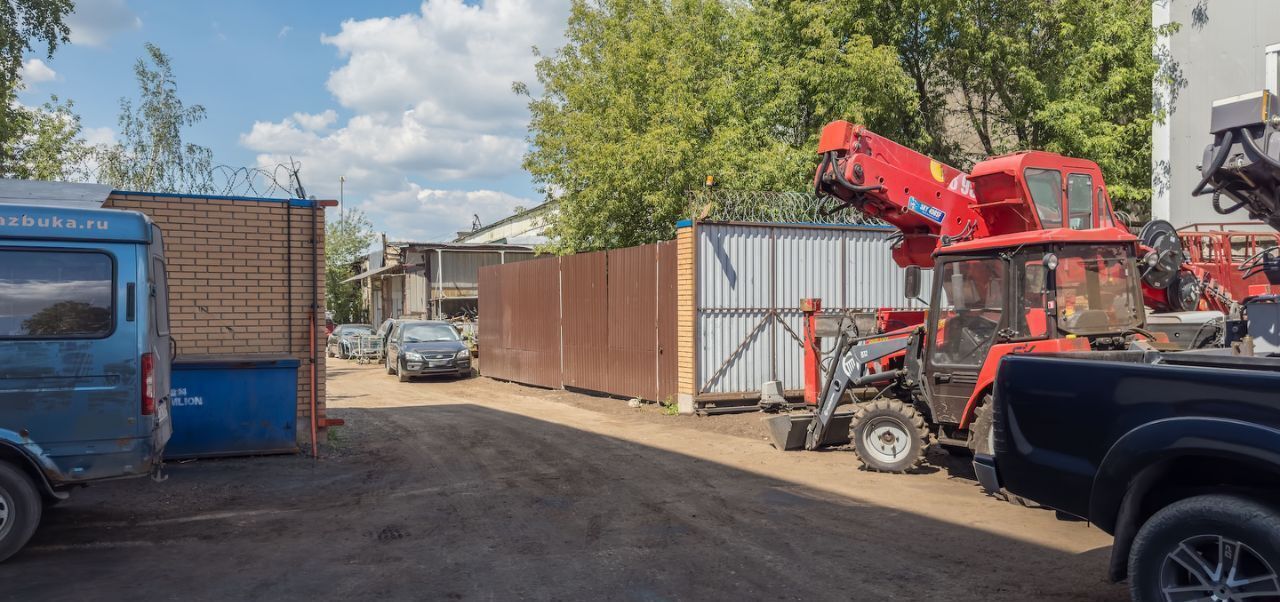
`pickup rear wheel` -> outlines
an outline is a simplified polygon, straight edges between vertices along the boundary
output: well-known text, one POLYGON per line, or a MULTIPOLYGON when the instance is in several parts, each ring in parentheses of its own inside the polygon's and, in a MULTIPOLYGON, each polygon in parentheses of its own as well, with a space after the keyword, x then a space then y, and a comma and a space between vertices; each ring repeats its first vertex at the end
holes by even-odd
POLYGON ((19 551, 33 535, 41 518, 42 506, 40 495, 31 479, 21 470, 6 462, 0 460, 0 563, 19 551))
POLYGON ((1273 508, 1247 498, 1233 495, 1204 495, 1178 501, 1158 511, 1142 526, 1134 540, 1129 559, 1132 598, 1137 601, 1278 599, 1280 594, 1280 514, 1273 508))
POLYGON ((923 461, 929 434, 924 418, 911 406, 899 400, 882 399, 862 404, 856 411, 851 424, 851 434, 858 456, 865 468, 873 471, 899 473, 907 471, 917 466, 923 461))

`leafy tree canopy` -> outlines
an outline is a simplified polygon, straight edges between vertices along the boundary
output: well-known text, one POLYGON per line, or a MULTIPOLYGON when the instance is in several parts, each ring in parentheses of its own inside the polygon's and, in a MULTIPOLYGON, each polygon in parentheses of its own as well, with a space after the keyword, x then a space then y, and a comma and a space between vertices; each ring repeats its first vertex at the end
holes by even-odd
POLYGON ((344 210, 338 220, 327 223, 325 237, 326 301, 326 308, 334 313, 334 320, 338 323, 358 322, 364 320, 359 282, 342 282, 355 275, 354 265, 368 249, 375 239, 371 223, 360 210, 344 210))

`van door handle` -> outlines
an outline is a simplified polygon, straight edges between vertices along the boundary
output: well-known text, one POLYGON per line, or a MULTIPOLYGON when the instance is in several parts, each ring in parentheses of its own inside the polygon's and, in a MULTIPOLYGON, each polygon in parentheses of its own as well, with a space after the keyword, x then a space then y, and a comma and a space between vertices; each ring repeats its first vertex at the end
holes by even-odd
POLYGON ((126 291, 126 321, 132 322, 135 320, 136 310, 136 284, 131 282, 127 284, 126 291))

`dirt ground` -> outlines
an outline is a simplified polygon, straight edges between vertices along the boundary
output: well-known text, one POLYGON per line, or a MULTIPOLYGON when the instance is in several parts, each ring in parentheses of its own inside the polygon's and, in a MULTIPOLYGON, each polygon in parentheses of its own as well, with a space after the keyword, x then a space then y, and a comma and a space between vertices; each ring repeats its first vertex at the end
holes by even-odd
POLYGON ((1125 589, 1104 582, 1110 538, 1083 523, 1058 522, 1051 511, 1018 507, 982 495, 961 460, 944 458, 918 475, 883 475, 859 472, 851 451, 777 452, 764 441, 759 415, 668 417, 655 407, 628 408, 625 401, 529 388, 480 378, 399 383, 379 369, 333 360, 328 381, 330 416, 346 419, 346 426, 332 429, 319 462, 300 456, 200 461, 170 466, 168 482, 126 481, 91 486, 51 511, 28 549, 0 567, 0 600, 165 599, 179 600, 400 599, 500 600, 527 599, 704 600, 716 599, 837 600, 1124 600, 1125 589))

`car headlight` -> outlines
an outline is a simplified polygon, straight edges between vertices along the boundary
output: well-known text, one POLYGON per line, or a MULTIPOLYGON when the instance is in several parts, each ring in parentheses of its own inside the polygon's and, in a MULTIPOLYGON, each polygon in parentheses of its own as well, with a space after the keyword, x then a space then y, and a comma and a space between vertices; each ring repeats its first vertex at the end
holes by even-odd
POLYGON ((457 353, 455 357, 457 359, 470 359, 470 353, 468 349, 464 348, 457 353))
POLYGON ((422 357, 419 353, 413 352, 406 352, 405 355, 406 359, 410 361, 422 361, 422 357))

